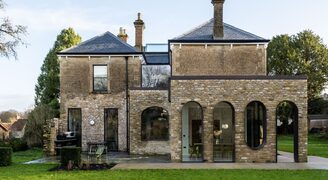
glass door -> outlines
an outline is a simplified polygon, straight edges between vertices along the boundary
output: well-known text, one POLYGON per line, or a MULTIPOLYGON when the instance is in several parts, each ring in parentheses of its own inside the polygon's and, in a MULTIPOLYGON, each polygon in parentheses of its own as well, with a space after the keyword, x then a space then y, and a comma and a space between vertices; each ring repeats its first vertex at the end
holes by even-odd
POLYGON ((194 102, 188 102, 182 109, 182 161, 185 162, 202 162, 203 160, 203 129, 202 110, 201 106, 198 103, 194 102))
POLYGON ((104 126, 105 142, 106 142, 108 147, 108 151, 118 151, 118 109, 114 109, 113 108, 109 109, 105 109, 104 118, 105 116, 104 126))
POLYGON ((214 113, 213 118, 214 116, 213 129, 213 156, 215 162, 233 162, 234 160, 234 133, 233 112, 234 112, 233 108, 230 104, 225 102, 222 102, 217 105, 216 105, 214 109, 214 113))

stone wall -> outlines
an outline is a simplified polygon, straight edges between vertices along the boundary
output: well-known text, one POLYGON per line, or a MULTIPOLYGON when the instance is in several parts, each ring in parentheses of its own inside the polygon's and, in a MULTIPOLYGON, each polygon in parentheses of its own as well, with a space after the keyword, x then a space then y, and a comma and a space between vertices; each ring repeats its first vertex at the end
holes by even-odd
MULTIPOLYGON (((70 108, 81 108, 82 112, 82 147, 85 151, 87 147, 87 142, 104 142, 104 108, 118 108, 119 117, 119 125, 118 129, 119 137, 119 151, 126 151, 127 149, 126 108, 126 72, 126 64, 125 57, 87 57, 60 57, 60 72, 61 94, 60 98, 61 102, 59 129, 61 133, 67 131, 67 110, 70 108), (108 67, 108 93, 93 93, 93 65, 97 64, 106 64, 108 67), (90 120, 95 120, 95 125, 93 126, 89 125, 90 120)), ((141 82, 141 61, 138 56, 137 58, 129 57, 128 61, 129 67, 129 87, 139 87, 141 82)))
POLYGON ((46 120, 46 122, 43 128, 43 150, 44 154, 48 156, 52 156, 56 155, 55 146, 56 134, 58 127, 58 120, 57 118, 53 118, 55 119, 46 120))
MULTIPOLYGON (((130 90, 130 152, 133 154, 169 154, 171 149, 170 150, 170 145, 169 141, 141 141, 141 115, 144 110, 150 107, 158 106, 163 108, 169 112, 169 117, 170 117, 170 104, 168 101, 168 90, 130 90)), ((170 118, 169 123, 171 123, 170 118)))
POLYGON ((178 44, 173 46, 172 51, 172 72, 173 76, 200 76, 235 75, 266 75, 266 49, 264 45, 233 45, 233 48, 229 45, 193 45, 181 45, 181 48, 178 44))
POLYGON ((171 157, 173 161, 181 161, 181 111, 184 104, 190 101, 196 101, 202 105, 204 113, 203 121, 204 133, 204 159, 212 163, 213 159, 213 110, 216 104, 223 101, 231 103, 235 110, 235 140, 236 162, 276 162, 276 109, 279 103, 286 100, 293 102, 297 105, 299 112, 299 162, 307 162, 307 81, 304 79, 295 80, 281 79, 247 79, 234 79, 226 80, 222 79, 200 80, 171 80, 171 117, 170 121, 171 149, 171 157), (245 131, 244 117, 246 105, 253 101, 260 101, 266 106, 267 112, 267 138, 264 147, 258 150, 253 150, 248 147, 244 139, 245 131))

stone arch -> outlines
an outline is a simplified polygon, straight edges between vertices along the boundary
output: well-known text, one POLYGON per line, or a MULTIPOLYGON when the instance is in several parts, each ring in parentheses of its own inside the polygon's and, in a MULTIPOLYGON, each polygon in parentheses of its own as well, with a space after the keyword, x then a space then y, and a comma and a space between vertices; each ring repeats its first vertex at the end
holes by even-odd
POLYGON ((230 102, 226 101, 221 101, 214 106, 213 113, 213 158, 214 162, 234 162, 235 160, 235 111, 234 107, 230 102))
POLYGON ((265 105, 260 101, 250 101, 252 102, 248 103, 245 109, 245 119, 244 117, 245 123, 245 141, 249 148, 253 149, 254 150, 258 150, 264 147, 266 143, 267 119, 267 110, 265 105))
POLYGON ((299 122, 298 115, 299 111, 298 107, 293 101, 285 100, 280 102, 279 102, 277 106, 276 107, 276 136, 276 162, 278 162, 278 134, 282 134, 281 129, 285 130, 283 133, 286 133, 286 128, 287 126, 287 136, 292 130, 293 136, 293 152, 294 162, 299 162, 298 151, 299 153, 299 143, 298 136, 299 129, 298 131, 299 126, 299 122), (283 128, 278 127, 283 126, 283 128))
POLYGON ((203 119, 204 119, 203 115, 204 113, 201 104, 195 101, 190 101, 183 105, 181 114, 182 116, 182 151, 182 161, 187 162, 202 162, 204 158, 204 149, 203 145, 204 141, 204 134, 203 119))
POLYGON ((156 106, 152 106, 147 108, 142 111, 141 116, 141 140, 144 141, 165 141, 169 139, 169 112, 165 109, 161 107, 156 106))

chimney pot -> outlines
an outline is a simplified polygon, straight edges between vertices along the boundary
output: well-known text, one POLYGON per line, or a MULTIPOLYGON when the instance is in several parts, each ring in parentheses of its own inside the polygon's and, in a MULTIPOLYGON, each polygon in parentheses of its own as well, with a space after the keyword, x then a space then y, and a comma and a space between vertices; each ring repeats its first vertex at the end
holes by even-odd
POLYGON ((120 33, 116 36, 118 37, 123 41, 127 43, 128 39, 128 35, 126 33, 126 29, 123 29, 123 27, 120 27, 119 32, 120 33))

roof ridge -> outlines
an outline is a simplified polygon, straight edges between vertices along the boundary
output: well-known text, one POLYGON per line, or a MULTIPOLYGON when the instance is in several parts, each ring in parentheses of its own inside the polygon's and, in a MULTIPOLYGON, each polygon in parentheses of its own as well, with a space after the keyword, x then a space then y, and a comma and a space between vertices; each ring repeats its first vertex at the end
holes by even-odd
POLYGON ((178 36, 172 39, 178 39, 190 34, 191 33, 197 30, 197 29, 201 29, 200 28, 205 26, 206 24, 211 23, 211 20, 212 22, 214 18, 210 18, 212 19, 208 20, 200 25, 191 29, 192 30, 187 31, 179 36, 178 36))
POLYGON ((66 52, 72 49, 76 48, 85 44, 88 42, 92 41, 93 40, 106 34, 108 31, 104 33, 100 35, 99 35, 87 40, 82 42, 79 44, 73 46, 69 48, 65 49, 59 52, 66 52))
POLYGON ((60 53, 64 53, 74 49, 82 46, 98 38, 100 38, 106 35, 108 35, 112 37, 118 41, 118 42, 136 52, 138 51, 134 47, 127 43, 123 41, 119 38, 109 31, 107 31, 103 33, 92 38, 82 42, 79 44, 63 50, 61 51, 60 52, 60 53))
MULTIPOLYGON (((214 18, 211 18, 211 19, 192 29, 183 34, 172 39, 170 40, 178 40, 176 41, 183 40, 188 40, 209 41, 214 40, 213 35, 214 18)), ((224 35, 223 37, 218 39, 218 40, 227 41, 236 41, 240 40, 251 41, 269 41, 269 40, 244 30, 231 25, 227 23, 224 23, 224 35)))

